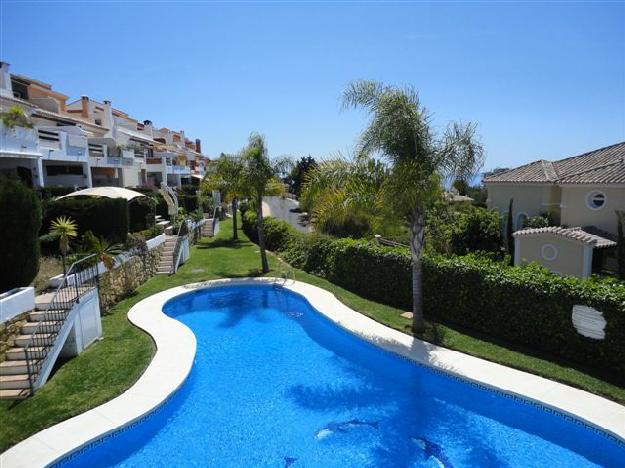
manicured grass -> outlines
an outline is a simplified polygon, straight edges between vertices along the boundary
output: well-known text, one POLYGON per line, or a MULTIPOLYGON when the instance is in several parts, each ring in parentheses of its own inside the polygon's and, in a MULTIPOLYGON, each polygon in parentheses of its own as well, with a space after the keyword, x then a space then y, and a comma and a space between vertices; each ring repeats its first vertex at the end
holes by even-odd
MULTIPOLYGON (((43 388, 33 397, 17 403, 0 402, 0 452, 35 432, 96 406, 118 395, 133 384, 148 364, 154 352, 154 346, 150 338, 128 322, 126 315, 131 306, 156 292, 183 284, 225 277, 259 276, 260 261, 257 246, 249 241, 243 232, 239 231, 240 241, 231 241, 231 224, 227 220, 216 238, 203 241, 192 249, 191 259, 173 276, 158 276, 151 279, 139 288, 135 295, 120 302, 103 320, 103 339, 75 358, 62 365, 43 388)), ((607 397, 625 404, 625 388, 614 385, 557 361, 534 356, 510 346, 497 344, 463 330, 437 323, 428 323, 427 331, 422 338, 428 341, 563 382, 607 397)), ((279 275, 286 270, 292 270, 295 279, 316 285, 332 292, 348 306, 398 330, 409 332, 409 321, 399 316, 404 311, 367 300, 333 284, 326 280, 289 267, 274 256, 269 255, 271 275, 279 275)))

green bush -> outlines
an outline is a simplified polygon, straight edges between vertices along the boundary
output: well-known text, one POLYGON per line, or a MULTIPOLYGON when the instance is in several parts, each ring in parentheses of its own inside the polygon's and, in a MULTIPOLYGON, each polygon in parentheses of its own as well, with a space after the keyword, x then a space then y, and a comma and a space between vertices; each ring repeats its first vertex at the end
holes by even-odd
POLYGON ((501 231, 500 215, 495 211, 477 207, 466 207, 468 209, 456 212, 456 219, 452 226, 450 240, 452 253, 459 255, 465 255, 471 252, 481 251, 488 252, 498 252, 502 250, 503 242, 501 231))
POLYGON ((124 198, 86 197, 70 197, 57 200, 49 201, 44 205, 44 214, 41 233, 46 234, 49 230, 51 222, 60 216, 68 216, 75 220, 78 226, 79 236, 90 230, 98 237, 103 237, 111 242, 122 243, 126 241, 129 226, 128 203, 124 198))
POLYGON ((139 237, 145 240, 148 240, 163 234, 164 230, 162 226, 155 225, 151 227, 144 230, 138 231, 133 233, 135 237, 139 237))
POLYGON ((520 228, 541 228, 548 227, 550 224, 548 217, 540 215, 528 217, 520 228))
MULTIPOLYGON (((625 381, 625 284, 613 281, 595 279, 587 280, 555 275, 537 266, 519 268, 492 261, 484 255, 450 256, 427 255, 424 259, 424 309, 427 317, 465 327, 500 340, 516 344, 610 373, 625 381), (605 340, 595 340, 578 335, 571 321, 572 307, 577 304, 590 306, 602 311, 607 322, 605 340)), ((323 277, 336 284, 372 300, 406 309, 411 309, 411 261, 408 249, 383 247, 363 240, 339 239, 317 234, 298 233, 285 222, 267 218, 264 225, 269 249, 278 252, 293 266, 323 277)), ((243 230, 255 240, 255 214, 246 212, 243 218, 243 230)))
POLYGON ((34 191, 30 189, 17 180, 0 177, 0 219, 4 225, 0 231, 0 293, 15 288, 29 285, 38 273, 40 252, 38 236, 41 224, 41 208, 39 200, 34 191))
POLYGON ((128 202, 129 218, 129 228, 130 232, 142 231, 155 225, 155 214, 156 202, 154 198, 147 196, 149 197, 138 197, 133 199, 128 202))
POLYGON ((188 213, 195 211, 198 207, 198 194, 197 196, 198 187, 188 184, 186 184, 177 189, 177 194, 179 205, 180 206, 184 207, 185 211, 188 213))
POLYGON ((75 191, 73 187, 53 186, 46 187, 42 187, 38 189, 41 197, 44 200, 48 200, 52 198, 66 195, 71 193, 75 191))

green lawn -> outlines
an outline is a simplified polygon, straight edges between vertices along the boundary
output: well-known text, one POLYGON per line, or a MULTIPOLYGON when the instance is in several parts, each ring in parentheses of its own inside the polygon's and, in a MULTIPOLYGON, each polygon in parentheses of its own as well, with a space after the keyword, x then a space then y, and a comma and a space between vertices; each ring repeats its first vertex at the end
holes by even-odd
MULTIPOLYGON (((150 338, 127 321, 126 314, 132 305, 156 292, 178 285, 224 277, 258 276, 260 264, 257 246, 249 241, 243 232, 239 231, 240 241, 231 241, 231 223, 227 221, 221 224, 222 230, 216 238, 204 241, 192 248, 191 259, 173 276, 155 276, 139 288, 134 295, 120 302, 103 320, 103 339, 75 358, 61 365, 45 386, 31 398, 18 402, 0 401, 0 452, 35 432, 96 406, 118 395, 133 384, 148 364, 154 352, 154 346, 150 338)), ((423 338, 441 345, 544 376, 605 396, 621 403, 625 403, 625 389, 614 385, 563 364, 533 356, 509 346, 498 345, 457 329, 440 324, 428 323, 428 330, 423 338)), ((396 329, 408 332, 409 321, 399 316, 403 311, 364 299, 323 279, 298 270, 293 270, 295 279, 313 284, 331 291, 348 306, 396 329)), ((272 276, 289 268, 272 254, 269 258, 272 276)))

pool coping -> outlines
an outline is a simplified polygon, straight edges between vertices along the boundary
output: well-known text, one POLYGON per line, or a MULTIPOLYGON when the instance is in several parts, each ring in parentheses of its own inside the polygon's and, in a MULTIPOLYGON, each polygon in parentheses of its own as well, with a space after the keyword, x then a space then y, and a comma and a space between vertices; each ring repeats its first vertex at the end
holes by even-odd
POLYGON ((110 401, 37 433, 12 447, 0 455, 0 465, 4 468, 49 466, 106 435, 121 429, 149 414, 161 405, 183 384, 192 368, 196 349, 196 339, 191 330, 180 322, 164 314, 162 308, 166 302, 176 296, 196 290, 226 285, 267 284, 277 285, 302 296, 321 314, 345 330, 388 351, 448 375, 522 400, 569 417, 575 421, 612 436, 618 442, 625 444, 625 407, 602 397, 557 382, 482 359, 425 342, 386 326, 350 308, 338 300, 331 292, 304 282, 274 278, 239 278, 214 280, 175 287, 153 295, 135 304, 128 313, 129 320, 152 336, 157 350, 151 362, 135 384, 123 393, 110 401))

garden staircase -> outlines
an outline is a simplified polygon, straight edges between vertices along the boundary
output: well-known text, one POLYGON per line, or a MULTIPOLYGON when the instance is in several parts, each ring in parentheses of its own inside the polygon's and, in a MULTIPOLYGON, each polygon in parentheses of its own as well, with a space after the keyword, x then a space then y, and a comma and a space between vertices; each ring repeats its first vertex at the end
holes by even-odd
POLYGON ((168 275, 173 273, 175 268, 175 260, 174 256, 176 253, 176 247, 178 236, 172 236, 166 236, 166 242, 165 240, 163 251, 161 255, 156 274, 161 275, 168 275))
POLYGON ((212 218, 208 218, 205 223, 201 226, 201 236, 204 237, 213 237, 214 233, 214 223, 212 218))
POLYGON ((97 289, 97 263, 93 262, 93 255, 74 263, 67 272, 58 288, 53 291, 37 296, 35 300, 35 309, 29 313, 27 323, 22 326, 20 335, 14 338, 12 347, 6 351, 6 360, 0 363, 0 399, 22 399, 32 395, 38 387, 44 384, 73 326, 73 317, 74 306, 87 294, 97 289))

